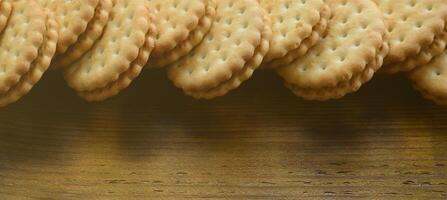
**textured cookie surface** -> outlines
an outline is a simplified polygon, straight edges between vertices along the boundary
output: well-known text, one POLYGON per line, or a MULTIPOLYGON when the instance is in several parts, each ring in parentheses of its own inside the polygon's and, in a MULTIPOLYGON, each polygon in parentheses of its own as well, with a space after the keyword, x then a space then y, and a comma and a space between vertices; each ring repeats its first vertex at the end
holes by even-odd
POLYGON ((85 31, 89 22, 93 19, 96 7, 98 6, 100 0, 45 0, 40 0, 43 5, 47 4, 47 7, 54 9, 55 16, 59 24, 59 37, 57 47, 57 53, 59 54, 63 53, 72 45, 77 41, 79 36, 85 31))
POLYGON ((273 35, 269 51, 265 58, 265 63, 277 58, 285 57, 287 53, 298 48, 306 38, 310 37, 316 25, 320 22, 321 18, 320 14, 324 8, 325 4, 323 0, 306 0, 302 1, 290 0, 260 0, 260 4, 267 10, 268 14, 271 19, 272 23, 271 27, 273 32, 273 35))
POLYGON ((337 86, 333 87, 328 87, 317 90, 309 89, 301 89, 289 84, 285 85, 290 89, 297 95, 309 100, 316 100, 323 101, 331 99, 336 99, 341 98, 347 94, 354 92, 360 89, 362 85, 370 80, 373 76, 376 71, 382 67, 384 58, 389 52, 389 44, 385 40, 380 50, 373 60, 369 61, 369 62, 363 72, 353 76, 350 80, 344 82, 340 82, 337 86))
POLYGON ((62 54, 61 54, 56 58, 53 66, 56 68, 62 68, 67 66, 82 57, 87 51, 91 49, 95 42, 100 38, 109 19, 110 13, 112 9, 113 5, 112 0, 101 0, 95 11, 94 17, 88 24, 87 28, 84 33, 80 35, 76 43, 71 46, 62 54))
POLYGON ((256 49, 262 42, 261 34, 264 28, 264 11, 256 0, 219 0, 217 3, 216 18, 210 31, 204 39, 204 41, 198 46, 187 56, 183 58, 171 66, 169 70, 169 76, 176 86, 186 91, 205 91, 217 87, 223 82, 230 80, 236 73, 241 71, 249 60, 253 58, 256 49))
POLYGON ((268 51, 272 35, 272 31, 270 27, 270 20, 266 19, 265 27, 262 33, 262 39, 261 43, 257 48, 253 57, 248 61, 243 69, 239 72, 232 76, 232 78, 222 83, 218 86, 212 89, 206 91, 200 92, 185 92, 188 94, 198 99, 211 99, 217 97, 222 96, 226 94, 230 91, 234 89, 239 87, 243 82, 247 80, 252 76, 254 72, 261 64, 264 58, 268 51))
POLYGON ((200 19, 205 16, 206 12, 207 0, 190 0, 186 1, 182 0, 149 0, 151 7, 156 8, 156 13, 157 19, 156 26, 159 33, 156 42, 156 46, 153 53, 156 55, 160 55, 175 48, 178 44, 187 39, 191 32, 198 27, 200 19))
MULTIPOLYGON (((159 31, 158 38, 158 42, 156 42, 156 48, 151 56, 151 60, 148 67, 155 68, 164 67, 176 61, 187 54, 201 42, 210 29, 215 15, 216 4, 215 0, 204 0, 201 2, 205 3, 205 14, 200 19, 196 16, 186 16, 187 11, 179 12, 175 15, 184 15, 184 16, 178 16, 179 20, 184 20, 182 18, 191 18, 189 27, 194 27, 192 28, 185 27, 180 32, 177 24, 180 24, 186 25, 187 19, 180 23, 176 21, 170 16, 164 16, 160 14, 157 14, 159 31), (164 26, 161 21, 164 21, 164 26), (161 18, 166 17, 166 19, 161 18), (196 20, 198 21, 196 25, 196 20)), ((175 12, 175 9, 170 8, 171 11, 163 11, 166 13, 175 12)), ((162 9, 157 13, 163 13, 162 9)), ((182 1, 183 3, 187 3, 187 1, 182 1)), ((178 5, 176 8, 181 9, 178 5)), ((193 3, 194 1, 189 2, 193 3)))
POLYGON ((432 100, 439 104, 447 105, 447 51, 444 51, 442 54, 434 58, 431 62, 424 66, 420 67, 413 71, 409 75, 410 79, 412 80, 415 87, 417 89, 427 98, 432 100))
MULTIPOLYGON (((116 95, 121 91, 128 87, 132 82, 141 72, 143 68, 147 62, 152 51, 154 49, 157 31, 154 23, 155 21, 155 16, 151 14, 149 20, 150 25, 149 30, 146 35, 146 39, 144 45, 140 50, 138 56, 131 64, 128 70, 120 74, 119 78, 115 81, 110 83, 105 87, 91 91, 81 92, 77 92, 80 96, 89 101, 102 101, 107 99, 116 95)), ((150 7, 149 9, 149 13, 153 13, 150 7)))
POLYGON ((12 5, 13 9, 7 26, 2 34, 2 40, 0 43, 0 93, 4 93, 8 91, 19 82, 23 75, 29 71, 31 67, 31 63, 37 58, 39 49, 43 43, 43 40, 46 29, 46 16, 44 11, 34 0, 20 0, 16 1, 12 1, 12 5))
POLYGON ((444 31, 436 36, 434 39, 433 43, 421 49, 420 53, 418 55, 409 57, 402 62, 388 65, 385 69, 387 73, 393 73, 401 71, 410 71, 420 66, 422 66, 428 63, 435 57, 443 53, 447 46, 447 26, 445 26, 444 31))
POLYGON ((12 6, 10 2, 2 0, 0 0, 0 34, 3 31, 7 24, 9 18, 12 11, 12 6))
POLYGON ((271 60, 263 65, 266 68, 270 68, 272 69, 280 67, 285 66, 293 62, 293 61, 306 54, 308 50, 317 44, 324 35, 327 29, 327 25, 329 20, 331 16, 331 12, 329 6, 326 4, 320 14, 320 21, 313 28, 311 35, 302 41, 298 48, 292 50, 288 52, 285 56, 271 60))
MULTIPOLYGON (((46 28, 43 40, 43 43, 39 49, 38 53, 38 57, 34 60, 30 67, 29 71, 21 77, 20 82, 13 87, 6 93, 0 95, 0 106, 4 106, 14 102, 21 98, 22 96, 26 95, 41 78, 44 73, 48 68, 50 64, 55 53, 58 37, 58 25, 52 12, 47 10, 46 24, 46 28)), ((40 8, 34 7, 35 10, 40 8)))
MULTIPOLYGON (((141 72, 144 66, 147 62, 149 58, 151 52, 155 45, 155 38, 156 34, 148 34, 146 42, 144 46, 140 51, 138 58, 132 62, 131 67, 126 72, 122 73, 117 81, 113 82, 106 87, 92 91, 84 92, 79 92, 78 94, 85 99, 89 101, 101 101, 116 95, 121 91, 128 87, 131 83, 141 72)), ((149 33, 156 33, 155 28, 153 32, 149 33)))
POLYGON ((48 9, 54 12, 56 8, 57 4, 57 1, 53 0, 35 0, 38 4, 44 8, 48 9))
MULTIPOLYGON (((390 37, 390 50, 389 54, 385 59, 385 64, 389 64, 402 62, 409 57, 417 55, 425 47, 430 45, 436 36, 443 31, 445 23, 447 19, 447 5, 445 1, 441 0, 373 0, 383 12, 388 26, 388 30, 390 37)), ((385 67, 382 69, 391 73, 409 69, 388 69, 385 67)))
POLYGON ((150 17, 148 10, 146 1, 136 0, 128 1, 116 1, 111 13, 110 19, 100 40, 96 42, 92 49, 85 54, 82 58, 69 66, 65 71, 65 77, 69 85, 78 92, 83 92, 94 91, 105 87, 119 79, 120 75, 125 72, 130 68, 132 62, 137 59, 138 55, 146 40, 146 35, 149 30, 151 25, 149 21, 150 17))
POLYGON ((374 3, 368 0, 329 0, 328 2, 332 10, 332 17, 328 25, 327 35, 303 57, 295 61, 288 66, 282 67, 278 69, 279 75, 283 77, 287 83, 296 88, 311 90, 319 90, 330 87, 337 87, 339 84, 347 82, 357 75, 363 72, 367 67, 369 62, 372 62, 383 46, 383 36, 385 35, 386 27, 381 13, 374 4, 374 3))

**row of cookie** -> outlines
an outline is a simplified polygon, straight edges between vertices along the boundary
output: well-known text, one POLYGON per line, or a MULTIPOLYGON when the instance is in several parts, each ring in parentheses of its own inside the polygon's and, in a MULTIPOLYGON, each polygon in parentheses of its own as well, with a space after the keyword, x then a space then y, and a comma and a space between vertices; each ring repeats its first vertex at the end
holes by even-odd
MULTIPOLYGON (((441 104, 447 104, 447 48, 447 2, 440 0, 365 0, 361 1, 345 0, 312 1, 276 0, 259 0, 260 5, 267 11, 267 15, 271 22, 272 35, 269 48, 263 59, 263 67, 276 69, 279 75, 285 79, 286 85, 297 95, 309 100, 325 100, 339 98, 356 91, 365 83, 371 79, 376 71, 391 74, 402 72, 408 73, 416 88, 429 98, 441 104)), ((255 49, 255 54, 259 57, 258 62, 251 60, 245 64, 228 70, 229 66, 219 68, 219 64, 208 58, 207 51, 213 51, 214 45, 219 49, 222 43, 229 43, 242 40, 236 37, 235 39, 222 39, 211 44, 204 44, 197 57, 195 52, 169 69, 171 80, 188 94, 198 98, 211 98, 225 94, 250 77, 259 62, 262 53, 255 49)), ((230 25, 232 30, 237 30, 242 26, 226 18, 227 29, 230 25)), ((222 24, 216 24, 214 28, 227 31, 222 24)), ((214 57, 229 59, 226 53, 214 57)), ((212 39, 220 33, 210 34, 212 39)), ((223 12, 218 9, 217 15, 223 12)), ((231 18, 231 13, 225 17, 231 18)))
MULTIPOLYGON (((297 59, 291 64, 282 65, 278 70, 279 74, 286 80, 286 84, 296 95, 313 100, 324 100, 338 98, 355 91, 363 84, 371 78, 375 71, 379 70, 387 74, 393 74, 401 72, 408 73, 416 88, 421 91, 424 95, 440 104, 447 104, 447 92, 446 59, 447 2, 440 0, 372 0, 377 8, 366 1, 351 1, 326 1, 332 12, 327 31, 318 44, 303 57, 297 59), (373 44, 381 40, 374 41, 370 34, 381 32, 383 43, 379 49, 366 49, 365 44, 373 44), (368 57, 375 57, 372 62, 367 62, 368 57), (382 20, 386 23, 385 32, 383 27, 382 20)), ((286 1, 275 1, 275 7, 280 2, 284 3, 283 8, 290 8, 292 4, 286 1)), ((276 23, 284 21, 280 19, 276 23)))
MULTIPOLYGON (((190 1, 159 1, 153 0, 148 3, 148 8, 154 8, 157 18, 155 24, 159 31, 154 51, 147 67, 160 67, 174 62, 168 69, 169 78, 187 94, 197 98, 208 99, 224 95, 251 77, 253 73, 263 62, 266 68, 277 68, 295 92, 306 98, 322 100, 339 97, 356 90, 365 82, 369 80, 373 74, 381 65, 383 54, 387 53, 387 48, 383 38, 385 27, 377 8, 368 0, 359 2, 334 0, 326 3, 322 0, 308 1, 258 1, 253 0, 239 1, 231 0, 211 1, 202 0, 190 1), (296 63, 308 58, 312 64, 317 60, 328 62, 339 58, 333 55, 345 56, 352 51, 358 52, 334 66, 328 64, 308 67, 303 74, 295 73, 296 63), (326 50, 325 40, 335 43, 332 52, 328 52, 325 59, 320 59, 320 51, 326 50), (340 20, 345 20, 343 24, 344 34, 338 31, 327 22, 337 25, 340 20), (363 18, 350 18, 349 14, 356 11, 363 18), (348 35, 349 29, 360 29, 364 31, 348 35), (314 73, 314 68, 323 67, 324 74, 314 73), (334 37, 327 39, 325 33, 332 32, 336 33, 334 37), (331 10, 337 8, 331 17, 331 10), (192 24, 190 29, 186 28, 188 24, 192 24), (318 55, 312 57, 314 51, 318 55), (364 50, 370 53, 364 55, 364 50), (350 62, 353 58, 356 62, 350 62)), ((113 17, 108 21, 102 36, 93 47, 81 48, 86 53, 77 60, 72 58, 65 53, 60 55, 56 60, 75 60, 64 69, 65 78, 70 86, 76 90, 81 97, 91 101, 100 101, 115 95, 127 86, 140 72, 146 58, 135 67, 130 59, 122 69, 115 67, 110 54, 119 62, 127 59, 119 56, 123 54, 118 48, 114 53, 107 51, 118 47, 120 42, 126 42, 119 34, 125 32, 118 24, 112 32, 110 25, 114 21, 113 17), (115 38, 110 41, 109 37, 115 38)), ((115 9, 121 11, 129 11, 130 8, 122 9, 119 2, 115 2, 111 10, 111 16, 115 15, 115 9)), ((55 66, 62 67, 61 62, 56 62, 55 66)), ((65 11, 72 7, 64 5, 65 11)), ((137 56, 135 51, 132 59, 137 56)), ((82 38, 76 43, 82 43, 82 38)), ((87 29, 87 35, 91 35, 87 29)), ((72 48, 79 52, 78 48, 72 48)))
POLYGON ((0 46, 1 71, 0 76, 0 106, 4 106, 14 102, 29 92, 42 76, 52 62, 52 68, 61 70, 64 74, 68 84, 87 100, 103 100, 113 96, 128 86, 133 79, 138 76, 141 70, 147 64, 150 54, 152 58, 150 66, 161 66, 173 62, 187 53, 202 40, 205 34, 210 28, 216 5, 214 1, 200 0, 191 1, 171 0, 167 1, 161 0, 144 1, 140 0, 122 1, 114 0, 80 0, 76 1, 54 0, 0 0, 0 30, 2 39, 0 46), (161 20, 155 20, 155 14, 161 20))
MULTIPOLYGON (((55 58, 54 66, 63 70, 66 81, 80 96, 89 101, 101 101, 114 96, 130 85, 133 80, 139 75, 143 67, 158 68, 166 66, 176 61, 187 54, 202 41, 205 36, 210 30, 215 14, 217 3, 213 0, 194 0, 190 1, 174 0, 144 0, 123 1, 113 0, 108 19, 103 15, 106 22, 104 26, 97 25, 93 22, 88 22, 84 32, 85 38, 80 37, 70 48, 77 56, 70 56, 66 52, 59 55, 55 58), (100 37, 90 37, 93 35, 100 35, 100 37), (92 33, 91 29, 97 30, 92 33)), ((56 3, 65 10, 53 9, 57 14, 78 16, 80 12, 73 12, 71 4, 75 4, 78 9, 90 3, 98 7, 89 9, 98 11, 101 4, 108 5, 107 0, 86 0, 77 2, 60 1, 56 3)), ((70 21, 64 21, 68 17, 58 17, 63 20, 59 23, 70 25, 70 21)), ((104 8, 102 13, 107 13, 104 8)))
MULTIPOLYGON (((342 97, 348 93, 358 90, 361 85, 370 80, 375 71, 380 68, 382 73, 391 74, 402 72, 407 73, 417 89, 426 97, 433 100, 439 104, 447 105, 447 49, 447 2, 440 0, 373 0, 384 18, 380 17, 375 6, 369 5, 367 10, 360 4, 367 5, 371 2, 335 1, 326 1, 332 11, 332 16, 325 34, 321 37, 321 41, 302 58, 294 57, 283 62, 277 71, 286 80, 286 84, 296 95, 313 100, 324 100, 342 97), (373 37, 365 39, 372 33, 369 29, 383 33, 382 39, 383 43, 379 49, 375 49, 376 55, 372 63, 367 61, 358 54, 367 54, 368 50, 360 48, 365 44, 371 43, 373 37), (374 27, 374 23, 384 20, 386 27, 385 34, 382 25, 374 27), (294 60, 292 64, 287 64, 289 60, 294 60)), ((287 19, 295 19, 286 13, 295 7, 293 3, 300 4, 295 1, 277 0, 279 1, 270 1, 273 8, 281 7, 281 12, 276 17, 275 23, 282 25, 287 19)), ((286 29, 274 28, 274 36, 283 38, 293 31, 293 27, 286 29)), ((304 44, 302 49, 307 50, 309 45, 304 44)), ((300 1, 307 4, 312 1, 300 1)), ((368 56, 374 56, 370 52, 368 56)), ((296 19, 302 16, 295 16, 296 19)), ((278 46, 272 42, 273 46, 278 46)))
MULTIPOLYGON (((286 80, 286 84, 294 93, 307 99, 323 100, 341 97, 357 90, 366 82, 371 79, 375 71, 382 67, 382 72, 392 73, 413 71, 410 76, 419 90, 426 96, 438 102, 446 101, 447 91, 439 64, 424 66, 437 56, 443 53, 446 46, 445 28, 447 4, 441 0, 410 1, 406 0, 374 0, 377 8, 368 1, 329 1, 259 0, 260 6, 268 12, 265 18, 270 19, 270 27, 264 27, 260 40, 253 42, 252 58, 237 66, 232 66, 226 62, 220 66, 215 61, 230 56, 223 52, 207 53, 217 45, 219 49, 224 44, 234 44, 251 37, 257 31, 247 31, 243 37, 231 34, 241 28, 241 22, 233 23, 234 16, 250 17, 244 11, 249 2, 240 2, 240 6, 234 6, 232 2, 196 1, 185 2, 152 0, 152 7, 156 8, 158 21, 157 26, 159 33, 149 67, 162 67, 177 61, 199 45, 190 55, 174 64, 169 70, 171 80, 188 94, 198 98, 212 98, 223 95, 235 88, 250 77, 262 60, 266 68, 278 68, 278 74, 286 80), (210 42, 199 43, 207 36, 211 38, 210 42), (226 30, 227 37, 215 38, 223 34, 222 30, 226 30), (270 28, 272 32, 269 44, 265 44, 270 34, 270 28), (196 50, 202 58, 196 58, 196 50), (216 24, 211 27, 214 16, 216 24), (255 47, 257 42, 264 43, 255 47), (384 21, 387 26, 384 33, 384 21)), ((249 53, 245 45, 237 52, 239 46, 234 51, 229 47, 222 47, 228 52, 233 52, 233 59, 240 59, 240 55, 249 53)), ((443 60, 441 56, 432 63, 439 63, 443 60)), ((259 9, 259 5, 251 7, 259 9)))
MULTIPOLYGON (((383 71, 394 72, 421 65, 422 60, 435 56, 432 46, 441 42, 440 38, 445 22, 445 3, 441 1, 371 0, 303 0, 299 1, 285 0, 242 0, 193 0, 189 1, 173 0, 124 1, 110 0, 52 1, 37 0, 46 10, 35 7, 48 15, 53 15, 58 25, 57 55, 53 62, 53 67, 62 69, 68 84, 87 100, 98 101, 114 96, 127 87, 139 74, 145 65, 149 68, 167 66, 170 79, 187 94, 199 98, 212 98, 226 94, 251 77, 253 73, 262 63, 265 68, 275 68, 294 93, 307 99, 323 100, 337 98, 358 90, 381 67, 384 59, 387 64, 383 71), (420 38, 428 35, 428 39, 418 39, 407 24, 412 24, 421 34, 420 38), (413 13, 425 13, 423 20, 412 17, 413 13), (402 17, 402 22, 396 23, 396 16, 402 17), (396 70, 397 66, 405 66, 396 70), (427 47, 422 45, 425 40, 427 47)), ((27 81, 27 75, 34 68, 30 67, 25 70, 12 66, 5 69, 4 78, 9 81, 3 93, 6 98, 20 81, 27 82, 27 90, 19 89, 21 95, 16 95, 3 105, 14 101, 25 94, 39 80, 27 81), (10 81, 14 75, 18 80, 10 81)), ((31 17, 24 12, 15 12, 24 1, 3 1, 2 12, 6 29, 17 33, 17 28, 11 24, 10 16, 31 17)), ((17 38, 4 36, 14 43, 17 38)), ((24 35, 20 40, 29 39, 29 35, 24 35)), ((30 30, 27 26, 23 26, 26 33, 30 30)), ((15 59, 16 63, 21 63, 22 59, 15 59)), ((23 23, 13 21, 15 25, 23 23)), ((45 70, 40 70, 40 77, 45 70)), ((44 57, 50 59, 52 54, 44 57)))
MULTIPOLYGON (((36 61, 30 60, 32 66, 22 69, 17 66, 6 66, 4 77, 16 77, 20 81, 11 82, 16 85, 7 91, 7 93, 18 90, 10 101, 1 105, 5 105, 12 102, 25 94, 25 89, 14 89, 20 86, 22 82, 26 82, 26 93, 36 83, 35 78, 30 81, 28 76, 41 77, 46 70, 56 50, 56 55, 52 67, 63 71, 67 82, 81 96, 90 100, 102 100, 115 95, 130 84, 131 80, 136 77, 147 62, 150 54, 154 47, 156 33, 154 11, 152 11, 149 2, 138 0, 127 1, 109 0, 57 1, 40 0, 36 1, 32 0, 5 1, 11 3, 12 9, 11 18, 7 23, 0 49, 14 54, 11 63, 22 66, 27 57, 32 58, 36 61), (32 36, 35 31, 31 27, 41 25, 37 23, 33 12, 47 13, 46 19, 55 22, 54 37, 50 38, 55 45, 51 48, 44 46, 34 52, 45 59, 44 67, 39 58, 31 57, 27 49, 34 44, 41 44, 36 42, 37 38, 32 36), (2 45, 15 45, 20 51, 10 52, 10 47, 2 45), (31 44, 20 43, 20 41, 27 41, 31 44), (34 68, 33 64, 39 65, 34 68), (12 36, 8 35, 10 30, 12 36)), ((51 42, 44 37, 40 37, 38 41, 44 44, 51 42)))
MULTIPOLYGON (((172 0, 150 0, 145 1, 137 0, 124 1, 112 0, 85 0, 75 1, 21 0, 15 1, 3 0, 9 7, 11 19, 4 19, 6 29, 2 34, 11 44, 2 41, 3 45, 14 45, 23 48, 13 53, 24 56, 8 62, 20 65, 24 62, 26 56, 30 57, 25 50, 32 45, 15 42, 24 40, 33 42, 31 34, 12 36, 6 33, 31 33, 35 17, 19 9, 33 10, 56 22, 53 28, 54 35, 51 39, 54 45, 52 53, 44 56, 47 62, 44 69, 39 70, 39 77, 30 84, 26 79, 34 68, 27 66, 25 70, 17 66, 4 64, 5 87, 3 96, 8 96, 20 81, 28 82, 26 91, 20 89, 20 93, 1 105, 6 105, 15 101, 28 92, 47 69, 49 61, 53 58, 52 68, 62 70, 67 84, 88 101, 100 101, 112 97, 127 87, 140 73, 144 65, 149 68, 162 67, 174 62, 177 67, 170 67, 171 78, 177 83, 183 80, 174 77, 191 67, 194 63, 200 61, 199 65, 193 67, 209 70, 209 74, 197 77, 188 77, 185 86, 194 88, 186 92, 201 95, 217 96, 237 87, 237 82, 250 77, 254 69, 258 67, 268 50, 271 32, 265 13, 256 0, 246 0, 242 1, 230 0, 215 1, 211 0, 194 0, 190 1, 172 0), (207 57, 211 46, 215 47, 214 52, 207 57), (198 94, 207 92, 219 94, 198 94), (14 17, 26 20, 17 21, 14 17), (209 69, 210 67, 218 65, 215 69, 209 69), (10 81, 12 76, 18 80, 10 81), (23 8, 28 2, 30 6, 23 8), (193 87, 200 85, 199 89, 193 87)), ((9 46, 1 49, 10 53, 9 46)), ((40 37, 39 45, 47 38, 40 37)), ((187 75, 195 76, 192 69, 187 75)), ((35 55, 29 62, 34 63, 35 55)))
MULTIPOLYGON (((236 10, 222 16, 224 6, 218 5, 216 13, 217 19, 209 35, 211 42, 207 40, 190 54, 169 68, 169 78, 187 94, 199 98, 212 98, 223 95, 235 88, 249 78, 262 60, 264 68, 277 69, 279 75, 285 80, 287 86, 297 95, 310 100, 325 100, 339 98, 356 91, 365 83, 369 81, 378 70, 389 74, 412 71, 411 76, 416 86, 429 98, 447 103, 447 86, 444 81, 442 66, 445 61, 443 54, 446 44, 447 2, 440 0, 423 0, 419 1, 397 0, 364 0, 360 1, 346 0, 311 1, 275 0, 259 0, 260 6, 266 10, 272 33, 267 52, 259 52, 262 48, 266 49, 268 44, 251 47, 252 51, 248 52, 246 47, 238 48, 241 40, 248 40, 251 32, 245 31, 246 35, 233 35, 243 27, 240 22, 236 24, 232 16, 245 16, 236 10), (239 59, 238 55, 246 53, 252 56, 235 66, 229 59, 229 52, 234 52, 233 59, 239 59), (440 59, 436 59, 431 63, 437 63, 437 70, 427 65, 433 58, 441 54, 440 59), (235 50, 228 46, 236 44, 235 50), (221 51, 222 46, 229 51, 221 51), (253 61, 254 55, 259 59, 253 61)), ((267 39, 267 27, 260 40, 267 39)))

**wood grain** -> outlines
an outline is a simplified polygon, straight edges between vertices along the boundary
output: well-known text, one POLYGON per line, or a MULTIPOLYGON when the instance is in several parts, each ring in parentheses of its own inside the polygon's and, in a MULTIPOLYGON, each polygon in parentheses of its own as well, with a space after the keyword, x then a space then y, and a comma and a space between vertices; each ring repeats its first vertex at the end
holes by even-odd
POLYGON ((68 88, 56 72, 49 73, 32 93, 20 102, 0 110, 0 199, 105 199, 109 200, 126 199, 326 199, 447 199, 447 109, 424 100, 412 89, 407 81, 400 77, 379 77, 356 94, 341 100, 322 103, 316 102, 307 102, 295 97, 284 87, 275 75, 268 72, 260 72, 240 89, 225 97, 210 101, 197 101, 183 95, 166 80, 164 72, 147 71, 125 93, 105 103, 90 104, 81 100, 68 88))

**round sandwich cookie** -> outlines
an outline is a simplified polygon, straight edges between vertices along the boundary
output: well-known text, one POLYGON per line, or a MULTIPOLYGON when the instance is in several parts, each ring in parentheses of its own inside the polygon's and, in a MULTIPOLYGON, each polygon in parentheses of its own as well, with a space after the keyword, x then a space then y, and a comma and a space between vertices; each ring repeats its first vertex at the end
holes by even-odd
POLYGON ((323 0, 306 0, 302 1, 288 0, 260 0, 260 4, 265 8, 272 22, 271 28, 273 32, 270 47, 270 49, 264 59, 265 67, 275 67, 287 64, 306 53, 309 48, 313 46, 319 41, 320 37, 326 29, 327 21, 330 16, 330 10, 323 0))
POLYGON ((112 9, 109 22, 107 24, 102 36, 84 56, 69 66, 64 72, 65 78, 71 88, 77 91, 80 96, 89 101, 102 101, 114 96, 127 87, 140 73, 142 68, 147 61, 154 46, 156 34, 156 29, 154 25, 155 20, 147 1, 135 0, 127 1, 116 1, 112 9))
POLYGON ((420 53, 418 55, 410 57, 404 60, 403 62, 389 65, 387 68, 389 73, 393 73, 393 69, 395 71, 409 71, 414 69, 420 66, 422 66, 428 63, 435 57, 443 53, 447 46, 447 23, 444 28, 445 30, 441 33, 436 36, 432 44, 421 49, 420 53))
POLYGON ((286 83, 286 87, 288 87, 295 95, 304 97, 310 100, 321 100, 338 99, 344 97, 346 94, 354 92, 360 89, 362 85, 371 80, 375 72, 382 67, 384 58, 389 51, 389 44, 385 41, 382 46, 380 51, 372 62, 368 63, 366 68, 363 71, 363 72, 355 76, 349 81, 341 83, 335 87, 328 87, 320 90, 304 89, 298 88, 291 84, 286 83))
POLYGON ((150 62, 148 66, 152 68, 156 68, 163 67, 174 62, 187 54, 196 46, 201 42, 206 34, 210 29, 215 14, 216 4, 215 0, 191 0, 187 1, 181 0, 149 0, 152 7, 156 9, 157 17, 156 25, 158 32, 158 34, 155 47, 152 53, 150 62))
POLYGON ((65 52, 68 48, 76 42, 81 34, 84 33, 87 28, 88 23, 93 19, 95 12, 96 7, 99 5, 99 0, 38 0, 41 5, 49 9, 53 10, 56 19, 59 25, 59 31, 58 33, 59 37, 57 45, 57 54, 61 54, 65 52))
POLYGON ((328 21, 331 15, 331 12, 328 6, 325 6, 325 8, 321 13, 321 17, 322 17, 320 21, 314 28, 311 35, 302 42, 300 46, 296 49, 289 52, 283 57, 276 59, 264 64, 265 68, 275 69, 276 68, 283 66, 285 66, 291 63, 297 59, 305 55, 308 51, 311 48, 317 44, 325 34, 327 30, 327 27, 328 21))
POLYGON ((82 57, 87 51, 91 49, 95 42, 100 38, 109 19, 110 13, 113 6, 113 0, 100 0, 98 6, 96 7, 94 16, 92 20, 88 23, 85 31, 81 34, 79 36, 76 42, 67 48, 65 52, 57 56, 52 66, 57 69, 63 68, 71 64, 82 57))
POLYGON ((327 33, 316 46, 315 46, 303 57, 294 61, 290 65, 278 68, 278 73, 286 82, 286 86, 290 88, 295 94, 309 100, 322 100, 336 99, 358 90, 362 85, 371 79, 373 75, 382 65, 383 58, 388 52, 386 27, 381 11, 369 0, 328 0, 327 2, 331 8, 333 17, 329 20, 327 33))
POLYGON ((426 56, 432 54, 429 58, 435 56, 443 51, 436 50, 439 48, 436 43, 443 42, 443 37, 440 35, 444 32, 444 28, 447 20, 447 3, 443 0, 372 0, 377 4, 384 14, 388 28, 387 29, 389 35, 390 51, 384 62, 385 66, 380 70, 386 73, 391 73, 406 72, 410 71, 419 65, 422 65, 430 61, 426 56))
POLYGON ((242 82, 251 77, 253 70, 259 66, 268 50, 271 33, 265 12, 256 0, 217 0, 216 18, 210 31, 205 37, 203 42, 194 49, 191 53, 169 67, 168 75, 175 85, 183 90, 187 94, 200 99, 208 99, 224 95, 230 91, 237 88, 242 82))
MULTIPOLYGON (((217 97, 222 96, 226 94, 230 91, 234 89, 239 87, 244 81, 248 80, 252 76, 254 72, 261 64, 263 60, 269 49, 270 42, 272 31, 268 23, 266 23, 263 31, 261 36, 262 38, 261 44, 259 45, 255 51, 255 55, 246 63, 244 67, 241 71, 234 75, 228 80, 220 84, 219 86, 212 89, 201 92, 202 91, 192 91, 194 92, 185 91, 185 93, 198 99, 211 99, 217 97)), ((267 17, 266 20, 270 20, 267 17)))
POLYGON ((19 0, 11 2, 13 10, 10 17, 9 22, 4 31, 0 45, 0 101, 0 106, 5 106, 15 102, 28 93, 41 78, 44 73, 48 68, 55 53, 58 36, 58 25, 54 17, 51 12, 47 12, 33 0, 19 0))
POLYGON ((440 55, 439 55, 434 58, 427 64, 419 67, 409 73, 409 77, 412 81, 414 86, 417 90, 421 92, 424 97, 433 101, 440 105, 447 105, 447 51, 445 51, 440 55))

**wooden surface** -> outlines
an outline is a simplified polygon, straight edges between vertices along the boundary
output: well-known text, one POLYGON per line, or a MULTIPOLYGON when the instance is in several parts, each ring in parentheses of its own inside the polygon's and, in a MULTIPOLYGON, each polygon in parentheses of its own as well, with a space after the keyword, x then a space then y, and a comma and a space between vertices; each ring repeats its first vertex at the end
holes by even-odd
POLYGON ((323 103, 307 102, 295 97, 285 88, 274 74, 262 72, 236 92, 213 101, 197 101, 185 96, 165 79, 163 72, 146 72, 122 95, 105 103, 89 104, 82 101, 65 85, 59 74, 52 72, 21 102, 0 110, 0 199, 40 199, 44 200, 79 199, 176 199, 323 199, 327 198, 338 199, 362 198, 367 199, 447 199, 447 110, 421 98, 409 85, 407 81, 398 77, 379 77, 356 94, 342 100, 323 103))

